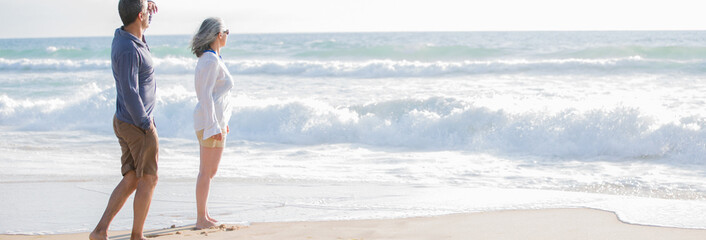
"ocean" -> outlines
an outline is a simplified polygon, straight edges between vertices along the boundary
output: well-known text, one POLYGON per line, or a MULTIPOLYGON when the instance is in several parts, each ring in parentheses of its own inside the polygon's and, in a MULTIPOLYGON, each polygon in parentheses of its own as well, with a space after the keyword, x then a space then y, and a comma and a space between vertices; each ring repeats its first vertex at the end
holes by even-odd
MULTIPOLYGON (((501 210, 587 207, 615 212, 621 220, 635 224, 706 229, 706 87, 706 32, 692 31, 641 32, 619 31, 611 32, 436 32, 388 33, 232 34, 221 54, 235 80, 228 143, 209 198, 212 217, 230 223, 390 218, 501 210)), ((120 181, 120 149, 112 129, 116 93, 110 65, 110 37, 79 38, 0 39, 0 234, 41 234, 91 231, 98 221, 115 185, 120 181)), ((190 36, 153 36, 145 35, 154 57, 158 99, 154 115, 160 139, 160 179, 145 227, 154 228, 193 224, 196 215, 194 189, 200 159, 191 116, 196 102, 193 79, 197 59, 188 49, 190 36)), ((131 229, 132 208, 130 199, 111 226, 112 230, 131 229)))

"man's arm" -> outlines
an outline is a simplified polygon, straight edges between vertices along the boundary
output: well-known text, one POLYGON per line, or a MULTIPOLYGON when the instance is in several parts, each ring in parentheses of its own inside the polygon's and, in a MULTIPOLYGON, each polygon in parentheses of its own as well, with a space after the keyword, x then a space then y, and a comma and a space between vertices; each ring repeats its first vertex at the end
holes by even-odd
POLYGON ((145 130, 149 130, 151 125, 151 121, 144 107, 144 103, 141 98, 139 92, 139 64, 140 60, 138 54, 132 52, 122 54, 117 59, 120 69, 116 69, 116 73, 118 78, 118 86, 121 90, 125 107, 131 117, 131 119, 135 125, 145 130))

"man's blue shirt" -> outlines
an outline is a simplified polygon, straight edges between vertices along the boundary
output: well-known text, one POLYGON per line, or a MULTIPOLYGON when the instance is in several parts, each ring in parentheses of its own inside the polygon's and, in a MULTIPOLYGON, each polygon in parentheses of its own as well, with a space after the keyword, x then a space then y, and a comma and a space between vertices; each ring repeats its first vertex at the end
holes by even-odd
POLYGON ((145 42, 139 39, 130 33, 118 28, 115 32, 111 50, 111 57, 112 69, 116 85, 117 96, 116 105, 116 117, 120 120, 137 126, 143 129, 149 129, 152 118, 152 112, 155 106, 156 100, 156 82, 153 76, 154 74, 153 62, 149 48, 145 42))

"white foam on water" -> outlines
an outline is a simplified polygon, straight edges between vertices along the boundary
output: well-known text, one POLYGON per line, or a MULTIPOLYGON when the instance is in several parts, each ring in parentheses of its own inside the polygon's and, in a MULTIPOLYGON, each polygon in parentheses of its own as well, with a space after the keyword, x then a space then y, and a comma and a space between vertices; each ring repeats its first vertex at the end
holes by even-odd
MULTIPOLYGON (((597 33, 433 33, 241 35, 221 53, 236 81, 229 138, 212 194, 212 213, 225 222, 291 221, 406 217, 495 210, 570 207, 588 207, 616 212, 623 221, 640 224, 706 229, 704 217, 697 214, 705 208, 706 105, 702 32, 644 33, 597 33)), ((16 207, 0 210, 0 233, 60 233, 90 230, 101 215, 109 195, 119 178, 119 147, 110 124, 115 110, 115 91, 110 66, 109 38, 0 41, 0 191, 18 193, 0 195, 0 205, 16 207), (44 221, 25 216, 42 217, 44 221)), ((197 59, 188 52, 188 36, 148 38, 154 57, 158 101, 154 113, 160 138, 160 181, 147 228, 193 223, 193 188, 198 169, 198 150, 191 121, 196 100, 193 88, 193 70, 197 59)), ((128 205, 113 223, 113 229, 130 229, 131 216, 128 205)))
MULTIPOLYGON (((645 59, 639 56, 631 56, 622 58, 584 59, 577 58, 561 59, 508 59, 486 60, 440 61, 375 60, 361 61, 344 61, 338 60, 330 61, 308 60, 226 60, 226 65, 232 74, 316 77, 342 77, 365 78, 404 77, 429 77, 509 73, 534 73, 538 74, 557 73, 587 73, 600 74, 606 71, 618 71, 626 73, 653 71, 657 68, 662 72, 677 72, 684 71, 702 73, 697 66, 702 66, 705 62, 698 60, 669 60, 645 59)), ((86 59, 82 60, 70 59, 30 59, 26 58, 16 59, 0 58, 0 70, 25 71, 67 71, 110 70, 110 59, 86 59)), ((157 74, 193 74, 197 59, 182 57, 170 57, 160 58, 153 58, 157 74)))

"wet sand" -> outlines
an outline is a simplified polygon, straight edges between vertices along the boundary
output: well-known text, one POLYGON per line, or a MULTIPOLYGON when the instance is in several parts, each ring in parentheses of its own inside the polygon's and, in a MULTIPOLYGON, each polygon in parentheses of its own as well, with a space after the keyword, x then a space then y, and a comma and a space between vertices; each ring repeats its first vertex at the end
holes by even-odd
MULTIPOLYGON (((585 240, 608 239, 634 240, 663 239, 706 239, 706 230, 670 228, 628 224, 621 222, 614 213, 591 209, 546 209, 544 210, 519 210, 445 215, 441 216, 393 219, 338 221, 263 223, 254 223, 249 226, 229 226, 223 225, 218 228, 203 230, 194 230, 192 226, 178 226, 145 232, 147 238, 163 240, 182 239, 210 239, 214 240, 241 239, 281 240, 286 239, 384 239, 416 240, 427 239, 509 239, 539 240, 564 239, 585 240)), ((59 240, 88 239, 88 233, 57 235, 0 235, 0 239, 15 240, 46 239, 59 240)), ((129 240, 129 231, 109 232, 110 240, 129 240)))

